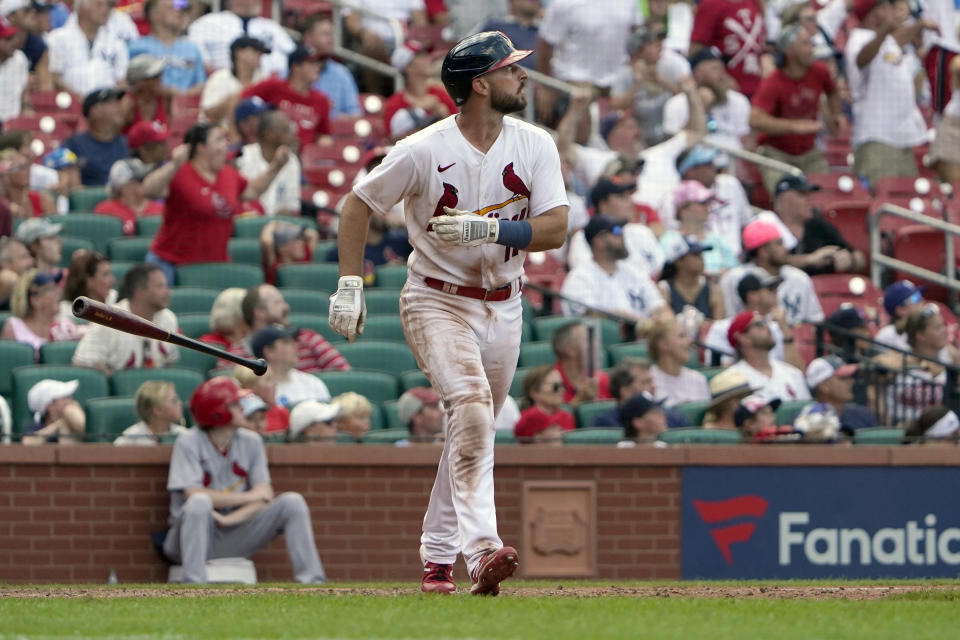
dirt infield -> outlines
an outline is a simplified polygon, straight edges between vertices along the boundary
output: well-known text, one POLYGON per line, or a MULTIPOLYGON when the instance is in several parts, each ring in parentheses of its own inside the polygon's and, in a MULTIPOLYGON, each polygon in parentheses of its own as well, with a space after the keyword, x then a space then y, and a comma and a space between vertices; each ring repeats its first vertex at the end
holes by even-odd
MULTIPOLYGON (((646 598, 708 598, 813 599, 878 600, 907 593, 936 591, 956 593, 960 598, 960 585, 877 585, 796 586, 780 585, 744 586, 704 585, 700 584, 667 586, 583 586, 579 585, 565 586, 559 582, 556 587, 527 586, 519 582, 514 584, 505 583, 503 595, 509 597, 543 597, 599 598, 612 596, 646 598)), ((152 587, 148 585, 126 586, 32 586, 0 586, 0 598, 87 598, 98 599, 155 597, 188 598, 275 593, 308 594, 333 597, 342 596, 365 596, 384 597, 420 595, 420 590, 413 586, 409 588, 298 587, 152 587)), ((461 589, 460 594, 465 596, 467 589, 461 589)))

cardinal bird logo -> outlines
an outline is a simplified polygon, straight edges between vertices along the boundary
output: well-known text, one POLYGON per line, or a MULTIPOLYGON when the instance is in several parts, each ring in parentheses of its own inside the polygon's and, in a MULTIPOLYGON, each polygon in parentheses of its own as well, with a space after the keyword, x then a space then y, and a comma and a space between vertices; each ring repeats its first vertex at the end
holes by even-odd
POLYGON ((514 173, 513 161, 505 166, 502 172, 503 182, 504 186, 514 194, 519 196, 530 197, 530 191, 521 178, 514 173))
MULTIPOLYGON (((456 208, 458 201, 458 191, 456 187, 448 183, 443 182, 444 192, 440 198, 433 213, 433 217, 445 215, 444 207, 456 208)), ((432 231, 432 224, 427 226, 427 231, 432 231)))

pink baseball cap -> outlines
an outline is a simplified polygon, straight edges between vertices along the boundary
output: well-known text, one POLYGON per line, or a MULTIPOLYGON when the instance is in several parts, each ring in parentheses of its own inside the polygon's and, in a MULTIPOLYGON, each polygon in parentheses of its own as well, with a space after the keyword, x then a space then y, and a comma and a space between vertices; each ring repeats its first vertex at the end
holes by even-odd
POLYGON ((770 242, 781 238, 780 230, 775 223, 765 220, 754 220, 745 226, 742 232, 742 242, 744 251, 752 251, 770 242))
POLYGON ((715 192, 696 180, 684 180, 673 192, 674 205, 677 210, 686 204, 693 202, 698 203, 705 203, 715 198, 715 192))

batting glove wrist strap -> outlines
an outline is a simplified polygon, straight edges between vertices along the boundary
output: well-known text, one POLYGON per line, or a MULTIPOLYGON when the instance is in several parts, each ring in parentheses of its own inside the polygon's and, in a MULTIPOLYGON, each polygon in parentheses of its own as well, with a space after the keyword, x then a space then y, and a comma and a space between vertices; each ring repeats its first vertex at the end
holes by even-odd
POLYGON ((494 241, 498 244, 519 249, 525 249, 530 243, 532 239, 532 228, 529 222, 525 220, 519 221, 498 221, 498 238, 494 241))

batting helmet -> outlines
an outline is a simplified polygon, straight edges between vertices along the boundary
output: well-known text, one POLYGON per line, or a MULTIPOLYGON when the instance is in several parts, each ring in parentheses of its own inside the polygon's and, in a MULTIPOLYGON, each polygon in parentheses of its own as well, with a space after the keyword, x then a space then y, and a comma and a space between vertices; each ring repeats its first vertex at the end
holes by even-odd
POLYGON ((196 388, 192 394, 189 403, 191 412, 198 426, 202 428, 220 427, 229 425, 232 420, 230 406, 238 402, 241 396, 240 389, 236 381, 227 377, 215 377, 206 381, 196 388))
POLYGON ((471 93, 471 82, 479 76, 515 63, 532 54, 533 50, 516 50, 508 37, 500 31, 487 31, 466 37, 457 43, 445 56, 442 67, 441 76, 444 86, 456 105, 463 105, 471 93))

